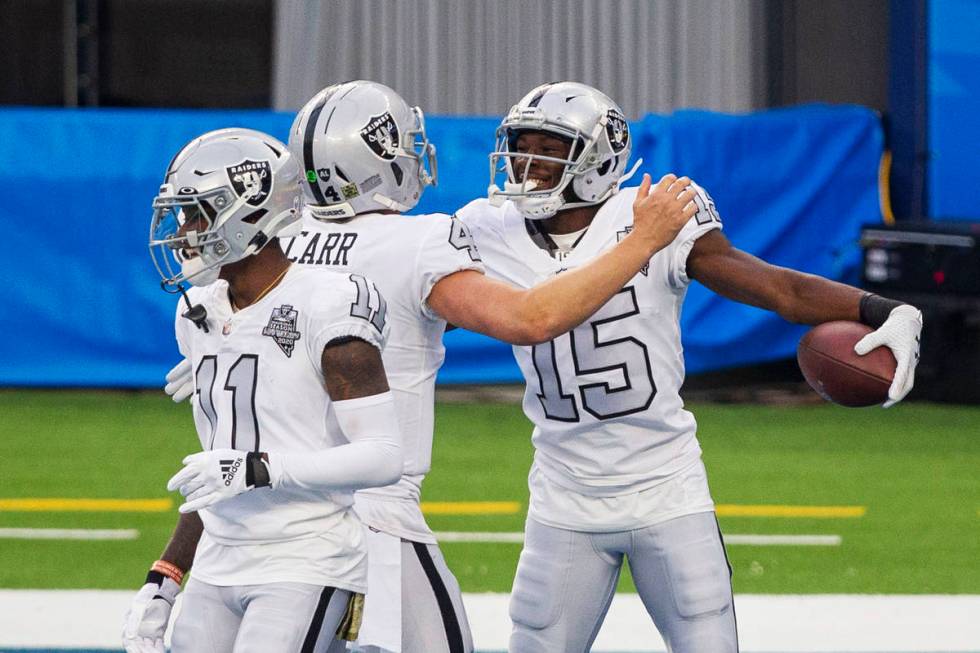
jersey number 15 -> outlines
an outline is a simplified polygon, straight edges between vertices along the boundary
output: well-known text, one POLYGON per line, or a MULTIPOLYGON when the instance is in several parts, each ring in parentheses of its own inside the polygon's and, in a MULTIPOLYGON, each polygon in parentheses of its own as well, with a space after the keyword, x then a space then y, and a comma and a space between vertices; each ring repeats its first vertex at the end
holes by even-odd
POLYGON ((577 398, 587 413, 600 420, 611 419, 647 410, 652 402, 656 392, 647 345, 629 333, 637 331, 639 313, 635 289, 629 286, 619 292, 597 312, 590 321, 555 339, 532 348, 533 364, 538 376, 540 392, 537 396, 548 419, 566 422, 577 422, 581 420, 577 398), (574 367, 574 378, 564 380, 559 374, 556 356, 556 347, 565 345, 567 341, 574 367), (592 381, 580 377, 600 374, 621 376, 623 382, 592 381), (578 385, 578 398, 569 390, 578 385))

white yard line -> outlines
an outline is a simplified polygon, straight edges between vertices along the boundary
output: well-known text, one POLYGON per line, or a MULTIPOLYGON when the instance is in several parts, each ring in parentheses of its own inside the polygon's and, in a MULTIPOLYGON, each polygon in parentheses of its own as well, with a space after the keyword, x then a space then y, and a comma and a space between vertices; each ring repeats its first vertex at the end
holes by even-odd
MULTIPOLYGON (((840 535, 774 535, 752 534, 731 534, 724 536, 724 540, 727 545, 778 546, 841 546, 842 540, 840 535)), ((487 543, 523 543, 523 532, 436 532, 435 535, 440 542, 487 543)))
POLYGON ((524 532, 434 532, 435 537, 441 542, 487 543, 514 543, 521 544, 524 540, 524 532))
MULTIPOLYGON (((909 653, 914 652, 959 653, 980 651, 980 595, 813 595, 735 595, 741 650, 750 653, 909 653)), ((124 614, 136 588, 132 591, 68 590, 0 590, 0 610, 4 626, 0 630, 0 647, 59 648, 120 648, 119 635, 124 614)), ((661 652, 666 650, 636 594, 617 594, 593 650, 597 652, 630 651, 638 653, 661 652)), ((507 594, 465 594, 464 601, 478 651, 505 651, 510 628, 507 594)))
POLYGON ((56 540, 134 540, 139 538, 139 531, 134 529, 64 529, 42 528, 0 528, 0 539, 56 540))
POLYGON ((841 536, 837 535, 772 535, 750 534, 731 534, 723 536, 726 545, 778 546, 840 546, 842 542, 841 536))

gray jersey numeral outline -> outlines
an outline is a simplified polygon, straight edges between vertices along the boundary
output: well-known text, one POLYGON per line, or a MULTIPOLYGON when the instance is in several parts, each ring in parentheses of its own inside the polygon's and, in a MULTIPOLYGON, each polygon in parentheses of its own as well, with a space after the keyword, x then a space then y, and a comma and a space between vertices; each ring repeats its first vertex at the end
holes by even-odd
POLYGON ((594 315, 592 320, 550 342, 532 347, 532 362, 538 377, 540 391, 537 395, 547 419, 565 422, 578 422, 581 418, 578 407, 579 400, 583 409, 598 420, 613 419, 644 411, 650 407, 657 391, 653 376, 647 345, 630 333, 633 323, 626 321, 640 314, 635 288, 629 285, 618 293, 594 315), (573 379, 562 379, 558 371, 555 344, 567 338, 575 371, 573 379), (617 370, 621 372, 624 384, 615 387, 606 381, 590 382, 582 377, 617 370), (578 398, 566 390, 578 386, 578 398))

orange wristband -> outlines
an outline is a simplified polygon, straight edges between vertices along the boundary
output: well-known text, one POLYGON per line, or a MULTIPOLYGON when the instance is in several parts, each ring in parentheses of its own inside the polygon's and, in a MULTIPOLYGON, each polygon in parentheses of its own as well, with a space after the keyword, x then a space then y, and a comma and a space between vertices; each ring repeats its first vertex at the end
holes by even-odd
POLYGON ((171 579, 179 585, 181 584, 184 576, 184 571, 179 568, 175 565, 167 561, 161 560, 156 560, 151 567, 151 571, 155 571, 171 579))

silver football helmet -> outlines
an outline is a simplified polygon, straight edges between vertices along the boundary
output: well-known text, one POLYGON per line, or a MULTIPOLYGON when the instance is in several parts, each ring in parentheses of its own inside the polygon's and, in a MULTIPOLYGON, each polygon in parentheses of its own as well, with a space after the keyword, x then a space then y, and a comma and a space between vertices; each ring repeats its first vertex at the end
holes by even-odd
POLYGON ((391 88, 375 82, 359 80, 330 86, 317 94, 299 111, 290 131, 289 148, 302 164, 305 176, 304 195, 313 216, 319 219, 340 219, 363 213, 381 210, 408 211, 417 204, 426 186, 435 185, 437 178, 435 148, 426 137, 423 112, 417 107, 411 107, 391 88))
POLYGON ((509 198, 526 218, 545 219, 564 209, 601 203, 617 192, 622 184, 633 175, 640 161, 627 173, 626 168, 632 145, 628 124, 620 107, 603 93, 587 85, 575 82, 556 82, 542 85, 534 89, 513 106, 498 128, 495 152, 489 156, 491 180, 487 193, 492 204, 499 205, 509 198), (520 134, 527 131, 542 132, 570 141, 571 149, 567 159, 517 152, 517 140, 520 134), (518 168, 526 171, 534 160, 558 163, 565 167, 558 184, 552 188, 535 190, 535 182, 518 173, 518 168), (505 175, 502 189, 497 185, 498 175, 505 175))
POLYGON ((178 292, 185 281, 197 286, 208 285, 217 279, 222 266, 255 254, 283 229, 300 219, 302 200, 300 167, 284 144, 269 135, 249 129, 233 128, 209 132, 193 140, 181 149, 169 164, 164 180, 154 200, 149 242, 151 257, 163 280, 162 287, 170 292, 178 292))

